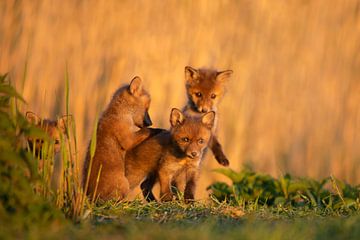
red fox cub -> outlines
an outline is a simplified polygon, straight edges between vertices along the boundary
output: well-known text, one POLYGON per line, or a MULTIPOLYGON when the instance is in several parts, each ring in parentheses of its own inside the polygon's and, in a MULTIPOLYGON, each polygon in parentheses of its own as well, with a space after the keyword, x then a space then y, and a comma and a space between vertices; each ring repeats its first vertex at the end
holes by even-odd
MULTIPOLYGON (((201 115, 210 111, 217 112, 217 106, 219 102, 222 98, 224 94, 225 90, 225 86, 229 78, 233 72, 232 70, 221 71, 219 72, 215 70, 207 69, 195 69, 189 66, 188 65, 185 69, 186 90, 188 98, 188 102, 183 110, 186 115, 201 115)), ((218 163, 224 166, 228 166, 229 162, 222 150, 222 148, 216 137, 217 119, 216 117, 215 124, 213 131, 212 138, 210 139, 209 146, 213 153, 218 163)))
MULTIPOLYGON (((66 128, 66 124, 69 116, 63 116, 57 120, 43 119, 42 119, 34 113, 32 112, 26 112, 26 117, 27 121, 40 128, 44 130, 54 142, 54 152, 56 153, 60 151, 60 134, 66 135, 65 134, 66 128)), ((43 143, 43 139, 37 139, 35 140, 30 138, 26 140, 29 142, 29 146, 31 150, 35 147, 36 155, 40 154, 43 143)))
POLYGON ((88 196, 94 197, 104 200, 113 199, 118 200, 124 198, 129 190, 129 184, 125 174, 125 152, 137 145, 150 136, 151 131, 145 127, 152 125, 148 111, 150 104, 150 96, 147 91, 142 88, 142 81, 138 76, 131 81, 130 85, 126 85, 118 89, 114 94, 112 99, 100 118, 98 123, 95 154, 92 160, 92 166, 90 169, 90 143, 85 160, 83 175, 83 187, 86 187, 89 170, 88 188, 86 190, 88 196))
MULTIPOLYGON (((27 121, 45 131, 53 142, 54 149, 54 169, 53 173, 51 177, 51 185, 55 190, 59 187, 60 181, 60 176, 62 169, 62 163, 57 154, 60 151, 61 143, 60 141, 61 135, 66 136, 66 128, 68 120, 72 116, 65 115, 58 119, 59 120, 42 119, 33 112, 26 112, 26 117, 27 121)), ((29 145, 30 151, 35 150, 35 155, 40 158, 39 166, 39 170, 42 171, 44 163, 41 155, 44 142, 44 139, 36 139, 28 138, 27 141, 29 145)))
POLYGON ((167 201, 172 200, 173 194, 172 196, 171 185, 177 175, 185 175, 185 184, 184 197, 185 201, 194 200, 197 179, 198 177, 200 164, 202 159, 203 153, 211 139, 212 129, 214 125, 215 115, 215 111, 210 111, 200 117, 193 117, 187 116, 177 109, 173 109, 170 120, 171 122, 171 130, 172 140, 176 143, 178 150, 172 149, 170 151, 166 151, 159 164, 158 176, 160 184, 160 197, 162 201, 167 201))
MULTIPOLYGON (((215 70, 205 69, 197 69, 187 66, 185 70, 186 90, 188 98, 188 103, 183 109, 184 114, 188 116, 193 116, 200 117, 205 113, 212 111, 216 113, 218 104, 224 94, 226 83, 233 72, 232 70, 221 71, 219 72, 215 70)), ((224 166, 228 166, 229 162, 222 149, 221 145, 218 141, 216 136, 217 116, 214 121, 214 126, 212 129, 212 135, 209 141, 209 147, 212 151, 218 163, 224 166)), ((150 175, 142 182, 144 197, 149 201, 154 200, 151 190, 156 180, 154 176, 150 175)), ((178 190, 182 192, 185 190, 186 184, 185 180, 186 176, 179 173, 171 184, 178 190)))
POLYGON ((164 130, 155 136, 148 139, 126 153, 126 176, 129 180, 130 188, 135 188, 145 177, 148 179, 141 184, 141 188, 145 197, 149 200, 156 200, 151 191, 156 180, 159 180, 161 190, 160 197, 162 201, 168 201, 172 199, 171 184, 174 179, 180 174, 184 175, 186 179, 186 184, 184 196, 186 201, 193 200, 195 192, 197 179, 200 165, 204 151, 206 148, 211 137, 212 129, 214 125, 215 114, 212 110, 200 117, 196 116, 186 116, 179 110, 175 108, 171 110, 170 120, 171 126, 170 131, 164 130))

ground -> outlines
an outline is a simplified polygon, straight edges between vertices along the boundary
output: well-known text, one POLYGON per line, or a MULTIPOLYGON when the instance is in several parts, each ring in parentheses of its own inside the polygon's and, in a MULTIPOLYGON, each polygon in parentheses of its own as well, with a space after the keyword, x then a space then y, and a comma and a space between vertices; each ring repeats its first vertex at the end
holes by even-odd
MULTIPOLYGON (((136 239, 360 239, 360 217, 358 212, 336 212, 324 209, 288 208, 279 206, 275 208, 265 207, 259 207, 255 205, 246 206, 245 209, 227 204, 207 203, 195 203, 187 205, 180 202, 160 203, 144 203, 139 200, 131 202, 114 204, 110 202, 100 206, 94 206, 92 211, 85 211, 84 218, 78 223, 73 223, 69 220, 55 221, 51 224, 39 225, 35 223, 28 229, 24 229, 23 233, 16 233, 9 231, 2 237, 19 236, 25 238, 77 238, 98 239, 102 238, 109 239, 113 238, 136 239)), ((5 232, 1 231, 0 238, 5 232)))

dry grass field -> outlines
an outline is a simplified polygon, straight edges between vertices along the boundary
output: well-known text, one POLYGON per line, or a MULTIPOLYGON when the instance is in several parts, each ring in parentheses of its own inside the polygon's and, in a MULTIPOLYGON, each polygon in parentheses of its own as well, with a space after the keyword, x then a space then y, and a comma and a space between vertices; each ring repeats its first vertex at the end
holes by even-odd
MULTIPOLYGON (((71 1, 40 0, 24 1, 2 0, 0 4, 0 73, 9 72, 12 81, 27 100, 27 105, 22 106, 22 112, 30 110, 47 117, 54 117, 65 114, 65 77, 67 70, 70 78, 70 111, 75 117, 79 149, 79 159, 83 158, 96 117, 105 106, 116 89, 136 75, 142 76, 152 96, 151 113, 155 127, 168 128, 169 109, 183 106, 185 102, 184 69, 186 65, 234 70, 234 74, 228 85, 228 91, 220 106, 219 136, 233 168, 239 170, 245 164, 253 166, 255 170, 277 175, 287 172, 300 176, 323 177, 331 174, 348 182, 359 183, 360 167, 360 1, 320 0, 316 1, 300 0, 285 1, 219 0, 177 1, 173 0, 71 1)), ((205 161, 198 193, 199 197, 206 197, 205 187, 220 177, 210 170, 219 167, 213 157, 209 156, 205 161)))

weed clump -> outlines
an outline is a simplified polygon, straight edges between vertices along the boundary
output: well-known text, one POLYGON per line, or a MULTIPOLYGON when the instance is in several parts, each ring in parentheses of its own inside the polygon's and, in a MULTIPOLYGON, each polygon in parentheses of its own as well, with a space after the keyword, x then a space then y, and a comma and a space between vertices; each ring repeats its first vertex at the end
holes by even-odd
POLYGON ((62 213, 54 207, 51 203, 35 193, 34 188, 40 181, 40 176, 38 172, 37 160, 24 146, 26 138, 43 138, 47 136, 44 132, 28 123, 23 115, 17 110, 17 101, 25 102, 23 99, 10 84, 7 75, 0 75, 0 172, 0 232, 0 236, 9 236, 5 234, 16 231, 21 236, 27 232, 35 222, 40 225, 50 223, 56 220, 64 220, 62 213))
POLYGON ((323 208, 338 211, 355 211, 360 209, 360 186, 352 186, 335 178, 332 176, 319 181, 309 178, 302 178, 296 177, 286 174, 278 179, 265 174, 257 173, 247 168, 239 172, 236 172, 230 169, 217 169, 215 171, 224 175, 231 179, 232 185, 227 184, 223 182, 217 182, 207 187, 211 192, 211 196, 215 201, 226 202, 245 206, 249 204, 272 206, 283 206, 313 208, 323 208))

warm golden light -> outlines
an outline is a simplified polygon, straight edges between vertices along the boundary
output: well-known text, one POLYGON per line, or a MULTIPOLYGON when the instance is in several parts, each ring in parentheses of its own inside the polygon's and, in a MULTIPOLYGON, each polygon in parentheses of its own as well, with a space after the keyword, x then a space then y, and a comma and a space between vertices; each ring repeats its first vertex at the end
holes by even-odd
MULTIPOLYGON (((9 72, 11 78, 28 103, 22 110, 35 112, 44 117, 53 117, 65 114, 65 75, 67 67, 70 78, 70 113, 75 117, 81 159, 83 159, 96 117, 109 101, 111 96, 119 86, 130 81, 136 75, 141 76, 152 97, 150 112, 155 127, 169 128, 168 121, 171 107, 181 108, 186 102, 184 75, 184 67, 188 65, 196 67, 213 67, 221 70, 232 69, 234 73, 229 83, 227 92, 220 106, 218 127, 220 140, 231 163, 230 167, 238 170, 245 164, 252 165, 254 169, 276 175, 288 172, 301 176, 322 177, 332 175, 350 182, 359 183, 360 165, 360 18, 358 1, 325 0, 315 1, 160 1, 16 1, 8 0, 0 2, 0 73, 9 72)), ((220 177, 210 170, 221 166, 208 153, 208 158, 204 161, 198 194, 200 198, 206 196, 205 187, 220 177)))

